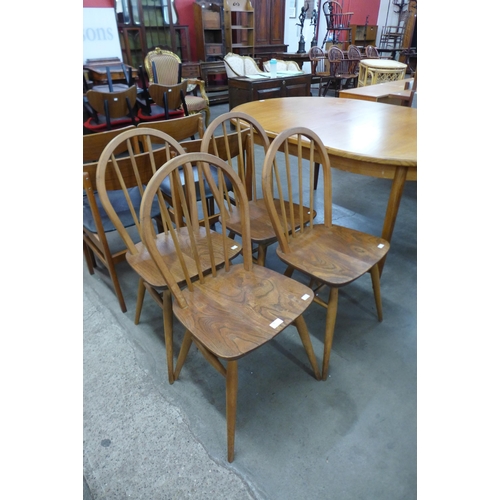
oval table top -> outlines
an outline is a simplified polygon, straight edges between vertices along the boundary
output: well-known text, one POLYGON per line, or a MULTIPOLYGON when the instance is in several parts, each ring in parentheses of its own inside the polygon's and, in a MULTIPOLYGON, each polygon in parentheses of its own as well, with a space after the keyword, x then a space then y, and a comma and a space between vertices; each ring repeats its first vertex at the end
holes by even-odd
MULTIPOLYGON (((406 180, 417 180, 417 114, 416 109, 389 104, 341 98, 299 97, 287 97, 249 102, 235 107, 232 111, 245 112, 259 121, 271 140, 288 127, 306 127, 317 133, 325 145, 329 156, 331 167, 367 176, 392 179, 392 184, 382 231, 383 238, 390 242, 394 228, 401 198, 406 180)), ((378 264, 381 274, 384 262, 378 264)))
POLYGON ((332 167, 376 177, 393 178, 395 170, 398 166, 409 167, 407 180, 415 180, 417 164, 417 109, 381 103, 339 98, 303 97, 288 97, 249 102, 238 106, 232 110, 247 113, 258 120, 271 138, 290 127, 301 126, 309 128, 319 135, 329 153, 332 167))
POLYGON ((394 60, 382 59, 364 59, 360 61, 360 65, 366 66, 371 68, 382 69, 402 69, 407 67, 407 64, 399 62, 394 60))

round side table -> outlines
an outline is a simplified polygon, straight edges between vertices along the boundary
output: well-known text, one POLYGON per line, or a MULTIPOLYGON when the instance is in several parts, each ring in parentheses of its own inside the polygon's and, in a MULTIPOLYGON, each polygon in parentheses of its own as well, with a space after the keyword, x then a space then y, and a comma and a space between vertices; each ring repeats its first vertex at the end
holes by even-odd
POLYGON ((407 64, 392 60, 376 59, 365 59, 360 61, 359 68, 358 87, 361 87, 375 84, 404 79, 406 72, 407 64))

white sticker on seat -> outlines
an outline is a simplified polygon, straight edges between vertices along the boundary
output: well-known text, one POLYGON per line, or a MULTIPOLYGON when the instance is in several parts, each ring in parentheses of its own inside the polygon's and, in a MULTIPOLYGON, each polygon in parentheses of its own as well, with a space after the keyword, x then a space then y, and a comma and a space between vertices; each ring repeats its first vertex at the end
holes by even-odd
POLYGON ((277 328, 282 322, 283 324, 283 320, 282 320, 278 318, 274 320, 270 325, 273 329, 277 328))

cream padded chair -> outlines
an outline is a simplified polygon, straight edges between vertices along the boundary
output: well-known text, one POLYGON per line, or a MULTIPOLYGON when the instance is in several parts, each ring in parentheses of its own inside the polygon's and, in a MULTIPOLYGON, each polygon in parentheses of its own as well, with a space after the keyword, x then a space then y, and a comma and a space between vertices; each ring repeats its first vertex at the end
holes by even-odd
MULTIPOLYGON (((298 72, 303 73, 303 72, 295 61, 291 61, 277 60, 277 72, 282 72, 287 71, 298 72)), ((269 72, 270 72, 270 61, 264 61, 263 64, 264 71, 269 72)))
POLYGON ((224 62, 227 75, 230 78, 245 76, 247 75, 260 73, 261 71, 256 62, 252 57, 248 56, 242 56, 229 52, 224 58, 224 62))

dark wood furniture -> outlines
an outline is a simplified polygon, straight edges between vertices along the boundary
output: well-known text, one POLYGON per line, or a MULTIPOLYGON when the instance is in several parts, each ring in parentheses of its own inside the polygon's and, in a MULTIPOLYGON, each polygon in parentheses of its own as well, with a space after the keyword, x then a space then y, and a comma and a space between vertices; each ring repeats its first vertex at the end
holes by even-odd
POLYGON ((278 53, 276 59, 281 59, 287 61, 295 61, 298 65, 301 70, 304 62, 309 62, 309 56, 308 52, 304 53, 283 52, 279 52, 281 53, 278 53))
POLYGON ((351 43, 357 46, 365 47, 368 45, 376 46, 376 41, 378 30, 378 25, 351 25, 351 43))
POLYGON ((254 16, 254 10, 250 0, 242 0, 238 1, 226 0, 224 10, 224 21, 226 48, 226 53, 230 52, 254 56, 255 37, 254 16))
POLYGON ((229 84, 229 107, 230 109, 243 103, 265 99, 300 96, 310 96, 311 74, 304 74, 303 75, 278 77, 274 79, 269 78, 253 79, 245 77, 231 78, 228 80, 229 84))
POLYGON ((171 0, 117 0, 123 12, 117 12, 117 24, 124 61, 133 66, 139 67, 148 52, 158 46, 172 51, 185 61, 191 60, 191 52, 188 26, 178 24, 178 15, 175 7, 175 3, 171 0))
POLYGON ((281 52, 285 52, 288 47, 284 43, 285 9, 285 0, 260 0, 253 2, 255 13, 255 56, 265 61, 277 56, 281 52))
POLYGON ((201 79, 205 82, 205 90, 209 98, 210 104, 215 104, 228 102, 228 79, 223 61, 200 62, 201 79))
MULTIPOLYGON (((227 11, 225 20, 226 28, 226 52, 231 52, 254 57, 264 61, 273 58, 279 58, 278 55, 287 50, 288 45, 284 43, 285 7, 285 0, 261 0, 250 2, 253 6, 253 42, 249 44, 249 40, 241 30, 240 39, 236 39, 237 43, 231 43, 228 33, 227 20, 228 18, 227 11)), ((247 0, 241 0, 242 7, 247 5, 247 0)), ((225 9, 227 9, 230 2, 225 0, 225 9)))
POLYGON ((196 43, 197 59, 203 61, 213 61, 224 56, 226 51, 225 42, 224 17, 224 10, 221 2, 198 0, 193 3, 193 7, 196 37, 196 43))
POLYGON ((93 86, 107 84, 110 78, 112 82, 125 83, 130 86, 132 80, 136 80, 138 76, 138 72, 137 69, 127 64, 122 63, 118 58, 98 59, 87 60, 87 62, 83 67, 84 71, 86 71, 93 86))

